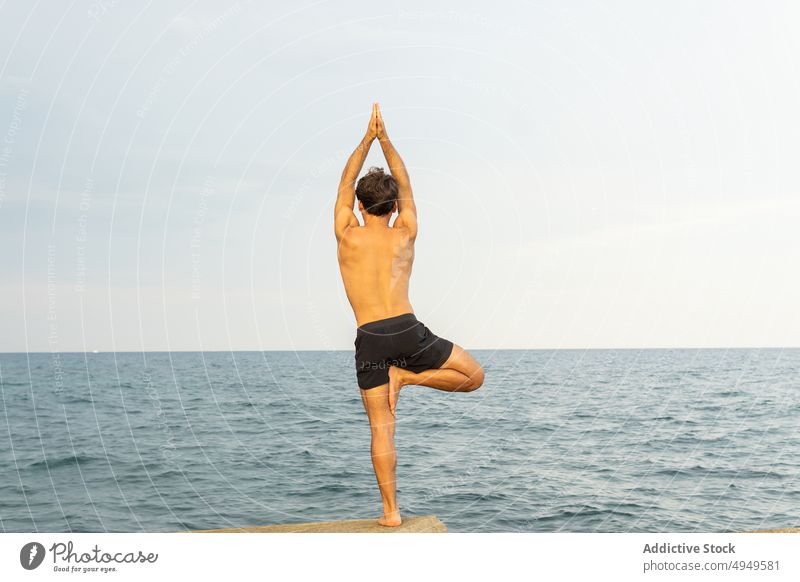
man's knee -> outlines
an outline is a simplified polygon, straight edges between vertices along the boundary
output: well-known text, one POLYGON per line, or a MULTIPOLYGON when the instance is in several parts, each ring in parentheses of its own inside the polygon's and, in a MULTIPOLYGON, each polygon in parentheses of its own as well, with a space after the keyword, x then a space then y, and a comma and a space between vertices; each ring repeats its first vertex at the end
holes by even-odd
POLYGON ((479 365, 476 370, 469 376, 470 380, 467 387, 467 391, 472 391, 476 390, 482 386, 485 378, 485 374, 483 368, 479 365))
POLYGON ((394 423, 392 419, 387 418, 385 421, 378 421, 371 424, 371 432, 373 441, 392 441, 394 436, 394 423))

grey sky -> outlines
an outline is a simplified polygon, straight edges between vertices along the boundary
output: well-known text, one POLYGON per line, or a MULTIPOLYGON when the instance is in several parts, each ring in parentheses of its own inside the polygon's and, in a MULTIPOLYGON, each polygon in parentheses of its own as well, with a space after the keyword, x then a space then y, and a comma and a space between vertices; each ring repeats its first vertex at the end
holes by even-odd
MULTIPOLYGON (((93 2, 6 2, 0 9, 0 319, 0 351, 219 349, 343 349, 353 347, 354 321, 339 279, 331 219, 338 178, 347 155, 364 132, 373 100, 381 101, 388 130, 410 171, 421 217, 411 299, 419 316, 435 331, 471 348, 565 347, 800 346, 800 228, 800 68, 800 7, 794 3, 720 2, 495 3, 461 2, 241 2, 234 4, 97 0, 93 2)), ((377 147, 366 165, 383 163, 377 147)))

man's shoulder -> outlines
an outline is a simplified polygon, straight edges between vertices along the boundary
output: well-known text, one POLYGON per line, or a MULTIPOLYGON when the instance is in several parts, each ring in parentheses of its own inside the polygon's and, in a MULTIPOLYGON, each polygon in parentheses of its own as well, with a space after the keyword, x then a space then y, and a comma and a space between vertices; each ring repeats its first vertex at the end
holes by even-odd
POLYGON ((351 244, 356 243, 361 237, 364 231, 364 227, 360 225, 354 225, 345 229, 342 234, 340 238, 340 243, 344 243, 351 244))
POLYGON ((357 236, 365 230, 364 226, 360 224, 356 224, 348 227, 344 232, 345 236, 350 235, 355 235, 357 236))
POLYGON ((392 226, 391 230, 394 237, 401 239, 411 239, 411 229, 405 225, 398 225, 396 226, 392 226))

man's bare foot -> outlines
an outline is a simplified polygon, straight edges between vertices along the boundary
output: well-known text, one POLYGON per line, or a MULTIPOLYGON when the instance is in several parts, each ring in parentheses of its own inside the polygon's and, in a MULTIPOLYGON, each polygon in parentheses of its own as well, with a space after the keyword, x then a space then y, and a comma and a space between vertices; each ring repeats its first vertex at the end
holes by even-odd
POLYGON ((402 522, 399 511, 397 511, 386 513, 380 518, 378 520, 379 525, 390 527, 395 527, 400 526, 402 522))
POLYGON ((405 372, 404 370, 395 366, 390 366, 388 371, 389 379, 389 385, 388 394, 390 411, 394 416, 395 414, 396 405, 399 397, 400 390, 404 385, 403 379, 405 372))

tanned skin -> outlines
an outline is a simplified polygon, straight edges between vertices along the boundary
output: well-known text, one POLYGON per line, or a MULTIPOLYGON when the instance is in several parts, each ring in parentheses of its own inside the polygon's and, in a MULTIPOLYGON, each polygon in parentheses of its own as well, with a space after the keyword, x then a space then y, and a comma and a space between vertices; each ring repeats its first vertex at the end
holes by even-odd
MULTIPOLYGON (((371 322, 413 312, 408 293, 417 229, 417 212, 408 173, 402 160, 388 137, 378 103, 374 103, 367 131, 347 162, 341 177, 334 213, 334 228, 338 246, 338 259, 344 286, 358 326, 371 322), (377 138, 391 173, 398 183, 398 199, 393 211, 383 216, 372 216, 359 200, 358 207, 364 221, 363 226, 354 213, 355 183, 372 144, 377 138), (392 226, 389 221, 396 211, 397 217, 392 226)), ((385 526, 398 526, 402 522, 396 499, 396 455, 394 443, 396 406, 401 388, 408 385, 419 385, 452 392, 468 392, 479 388, 484 380, 484 371, 471 355, 458 345, 454 345, 452 354, 441 368, 415 373, 392 365, 389 370, 389 383, 360 392, 371 426, 371 457, 383 503, 384 514, 377 522, 385 526)))

